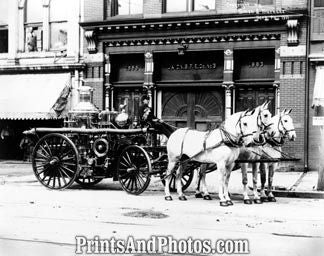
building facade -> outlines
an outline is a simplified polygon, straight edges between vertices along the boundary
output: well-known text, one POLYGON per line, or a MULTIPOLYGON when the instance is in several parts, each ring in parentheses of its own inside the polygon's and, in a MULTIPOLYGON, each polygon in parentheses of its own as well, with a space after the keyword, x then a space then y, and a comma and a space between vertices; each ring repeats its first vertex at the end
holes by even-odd
POLYGON ((320 173, 320 177, 318 186, 322 191, 324 188, 323 155, 324 151, 324 132, 323 128, 324 122, 324 89, 323 85, 324 79, 324 31, 323 27, 324 21, 324 0, 311 0, 309 3, 309 9, 310 21, 309 28, 310 28, 308 49, 309 67, 309 73, 308 86, 309 92, 307 106, 309 110, 309 121, 308 125, 309 135, 309 167, 312 169, 318 170, 321 163, 320 173))
POLYGON ((86 65, 85 82, 95 89, 95 104, 102 109, 117 109, 120 103, 127 103, 128 112, 133 116, 137 117, 140 98, 143 93, 151 95, 151 103, 156 116, 179 127, 188 126, 201 130, 205 130, 216 126, 232 113, 256 106, 267 100, 271 100, 270 107, 273 115, 286 108, 291 108, 298 139, 286 145, 284 151, 302 160, 297 163, 297 168, 301 169, 307 167, 307 122, 305 118, 306 108, 306 78, 307 0, 183 0, 179 1, 163 0, 84 0, 84 21, 80 24, 85 34, 84 60, 86 65))
MULTIPOLYGON (((82 17, 81 8, 82 0, 0 0, 0 129, 1 133, 0 144, 0 159, 22 158, 22 151, 19 146, 23 136, 21 131, 37 126, 59 126, 63 125, 62 112, 65 106, 60 106, 61 110, 52 108, 66 86, 75 95, 81 82, 84 66, 80 61, 83 35, 81 35, 79 23, 82 17)), ((70 92, 69 97, 69 107, 75 104, 70 92)))

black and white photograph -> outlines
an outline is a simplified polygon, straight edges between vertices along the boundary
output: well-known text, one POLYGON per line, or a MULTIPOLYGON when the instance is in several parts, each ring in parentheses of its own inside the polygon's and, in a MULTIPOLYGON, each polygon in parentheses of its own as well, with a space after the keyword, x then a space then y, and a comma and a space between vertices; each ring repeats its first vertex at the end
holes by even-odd
POLYGON ((261 256, 324 256, 324 0, 0 0, 0 256, 83 256, 94 255, 167 256, 176 255, 193 256, 242 255, 261 256))

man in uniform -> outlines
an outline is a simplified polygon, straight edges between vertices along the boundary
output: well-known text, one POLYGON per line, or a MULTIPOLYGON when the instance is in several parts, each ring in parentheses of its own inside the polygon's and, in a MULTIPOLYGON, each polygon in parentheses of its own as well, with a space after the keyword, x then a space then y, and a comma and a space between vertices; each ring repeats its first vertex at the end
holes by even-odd
POLYGON ((152 110, 150 106, 149 105, 149 100, 150 100, 148 95, 143 95, 141 99, 142 103, 142 104, 139 109, 139 119, 141 126, 146 126, 153 120, 154 116, 152 112, 152 110))

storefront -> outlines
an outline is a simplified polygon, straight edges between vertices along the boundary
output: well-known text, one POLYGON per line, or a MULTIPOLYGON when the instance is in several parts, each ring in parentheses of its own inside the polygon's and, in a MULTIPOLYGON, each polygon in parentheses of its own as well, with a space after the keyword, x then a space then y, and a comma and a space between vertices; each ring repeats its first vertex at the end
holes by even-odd
MULTIPOLYGON (((266 13, 262 16, 250 14, 238 15, 231 17, 199 15, 186 17, 166 16, 161 18, 139 19, 110 19, 94 22, 90 21, 80 24, 87 31, 85 36, 89 56, 96 56, 103 61, 94 65, 103 67, 101 86, 92 82, 97 91, 102 91, 96 105, 100 108, 117 110, 120 104, 127 104, 127 111, 136 119, 142 94, 150 94, 151 104, 156 116, 178 127, 190 127, 205 130, 216 127, 232 113, 255 107, 270 99, 270 109, 273 115, 285 108, 294 108, 293 115, 299 140, 288 145, 285 150, 293 153, 298 158, 304 158, 304 126, 303 122, 305 90, 305 78, 304 74, 305 58, 302 54, 305 45, 297 45, 305 40, 305 31, 299 26, 304 22, 302 14, 288 14, 278 11, 278 13, 266 13)), ((92 78, 85 78, 91 87, 92 78)), ((89 66, 95 64, 89 62, 89 66)))
POLYGON ((28 160, 29 156, 26 153, 28 141, 23 142, 24 136, 22 132, 34 127, 62 127, 65 115, 71 104, 71 94, 62 95, 62 92, 73 90, 72 85, 74 78, 71 78, 71 72, 66 72, 50 73, 46 72, 40 73, 33 73, 21 72, 20 74, 14 73, 8 73, 0 76, 0 110, 0 159, 11 159, 28 160), (68 97, 68 102, 60 101, 59 104, 56 104, 62 96, 68 97), (71 88, 68 90, 65 88, 71 88))

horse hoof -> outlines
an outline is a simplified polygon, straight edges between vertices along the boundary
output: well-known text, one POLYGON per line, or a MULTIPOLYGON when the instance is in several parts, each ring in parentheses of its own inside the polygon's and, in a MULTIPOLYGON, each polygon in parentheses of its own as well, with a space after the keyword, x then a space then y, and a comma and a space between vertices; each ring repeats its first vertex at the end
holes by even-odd
POLYGON ((268 202, 268 198, 266 197, 262 197, 260 198, 262 202, 268 202))
POLYGON ((227 200, 226 202, 228 206, 232 206, 233 204, 234 203, 230 200, 227 200))
POLYGON ((276 202, 276 201, 275 197, 268 197, 268 201, 271 202, 276 202))
POLYGON ((211 196, 209 195, 204 195, 203 198, 205 200, 212 200, 211 196))
POLYGON ((225 207, 229 206, 228 205, 226 201, 224 202, 220 202, 220 206, 225 207))
POLYGON ((172 201, 173 200, 171 196, 165 196, 165 200, 168 201, 172 201))
POLYGON ((196 193, 195 196, 197 198, 203 198, 203 197, 202 193, 196 193))
POLYGON ((179 199, 181 201, 186 201, 188 199, 184 196, 180 196, 179 199))
POLYGON ((251 205, 252 203, 251 199, 244 199, 244 204, 248 204, 251 205))
POLYGON ((255 199, 253 200, 255 204, 262 204, 262 203, 261 199, 255 199))

